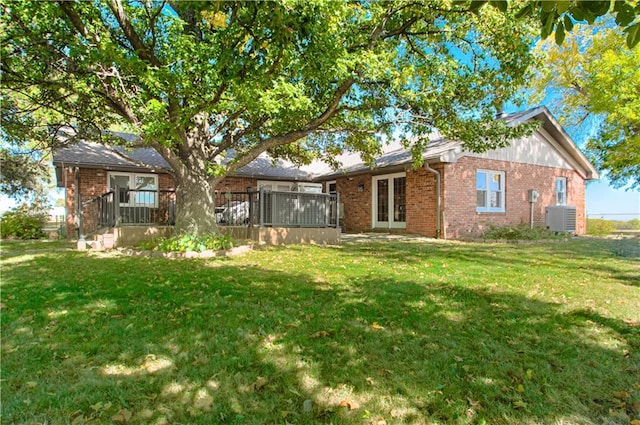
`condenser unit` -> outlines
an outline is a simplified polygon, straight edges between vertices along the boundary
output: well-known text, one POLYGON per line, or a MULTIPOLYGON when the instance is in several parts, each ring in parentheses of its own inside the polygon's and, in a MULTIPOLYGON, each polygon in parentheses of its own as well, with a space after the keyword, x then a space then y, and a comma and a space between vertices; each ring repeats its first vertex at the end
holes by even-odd
POLYGON ((559 232, 576 232, 576 206, 553 205, 555 206, 547 206, 545 209, 545 224, 548 229, 559 232))

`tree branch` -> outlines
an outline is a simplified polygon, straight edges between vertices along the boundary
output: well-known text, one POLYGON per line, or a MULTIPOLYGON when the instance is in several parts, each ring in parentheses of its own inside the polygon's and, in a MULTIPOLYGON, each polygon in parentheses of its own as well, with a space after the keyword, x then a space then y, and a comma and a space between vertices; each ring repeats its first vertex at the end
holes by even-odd
POLYGON ((336 111, 339 104, 343 97, 351 87, 356 81, 355 78, 352 77, 343 82, 338 88, 334 94, 333 98, 323 113, 316 119, 310 122, 304 127, 304 131, 312 130, 320 126, 334 115, 336 111))
POLYGON ((336 113, 339 103, 343 97, 355 82, 355 78, 352 77, 343 82, 336 90, 332 100, 322 114, 317 118, 311 121, 300 130, 292 131, 283 135, 272 137, 266 140, 263 140, 247 151, 236 161, 232 161, 227 167, 227 172, 231 173, 254 160, 263 152, 274 147, 288 144, 307 136, 326 122, 336 113))
POLYGON ((162 65, 153 52, 148 49, 144 44, 136 32, 126 13, 120 0, 110 0, 108 4, 125 36, 139 56, 142 59, 157 67, 162 65))
POLYGON ((58 3, 62 9, 69 18, 76 29, 83 37, 88 38, 89 34, 85 26, 80 17, 73 8, 73 2, 65 0, 59 0, 58 3))

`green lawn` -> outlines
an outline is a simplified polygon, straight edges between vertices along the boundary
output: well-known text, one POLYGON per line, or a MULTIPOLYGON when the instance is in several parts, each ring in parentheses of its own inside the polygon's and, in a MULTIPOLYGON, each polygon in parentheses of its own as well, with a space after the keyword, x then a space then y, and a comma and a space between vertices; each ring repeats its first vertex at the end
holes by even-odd
POLYGON ((330 423, 339 424, 448 423, 457 424, 636 424, 640 417, 640 245, 638 241, 584 240, 559 243, 516 245, 457 243, 393 243, 347 244, 337 247, 295 246, 258 250, 239 257, 209 260, 177 260, 121 257, 115 254, 33 250, 3 242, 1 278, 2 318, 2 423, 63 424, 67 423, 278 424, 330 423))

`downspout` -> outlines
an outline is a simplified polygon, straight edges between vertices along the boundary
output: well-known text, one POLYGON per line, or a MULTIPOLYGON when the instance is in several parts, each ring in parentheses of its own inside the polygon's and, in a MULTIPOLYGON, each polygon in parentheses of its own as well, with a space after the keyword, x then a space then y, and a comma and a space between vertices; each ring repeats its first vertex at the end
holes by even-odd
POLYGON ((67 171, 65 168, 64 162, 62 162, 61 167, 63 175, 64 193, 64 212, 65 210, 64 222, 66 239, 70 237, 69 233, 69 229, 68 222, 69 218, 68 193, 68 180, 67 171))
POLYGON ((77 238, 80 239, 82 235, 81 233, 83 224, 82 215, 82 207, 80 194, 79 181, 79 171, 78 167, 73 167, 74 173, 74 185, 75 219, 75 223, 77 227, 77 238))
POLYGON ((426 170, 436 175, 436 238, 440 239, 441 235, 441 176, 440 172, 430 167, 426 161, 424 167, 426 170))

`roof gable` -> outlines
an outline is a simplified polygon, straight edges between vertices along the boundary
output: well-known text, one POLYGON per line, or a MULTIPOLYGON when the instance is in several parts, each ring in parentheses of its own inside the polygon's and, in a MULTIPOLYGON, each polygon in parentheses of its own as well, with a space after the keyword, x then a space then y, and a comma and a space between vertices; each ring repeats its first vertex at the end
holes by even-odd
POLYGON ((469 152, 464 152, 459 156, 465 156, 478 158, 498 160, 559 168, 570 169, 574 168, 569 159, 550 143, 546 140, 544 135, 539 132, 537 132, 528 137, 513 141, 509 146, 481 153, 469 152))

